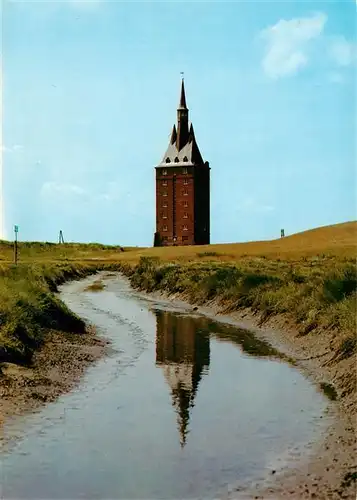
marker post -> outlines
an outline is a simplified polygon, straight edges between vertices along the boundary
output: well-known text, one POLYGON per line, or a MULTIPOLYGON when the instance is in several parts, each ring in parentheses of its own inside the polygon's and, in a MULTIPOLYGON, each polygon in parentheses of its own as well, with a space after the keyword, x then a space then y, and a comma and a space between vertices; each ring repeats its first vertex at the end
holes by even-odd
POLYGON ((14 228, 15 239, 14 242, 14 261, 15 265, 17 265, 18 257, 18 243, 18 225, 15 225, 14 228))

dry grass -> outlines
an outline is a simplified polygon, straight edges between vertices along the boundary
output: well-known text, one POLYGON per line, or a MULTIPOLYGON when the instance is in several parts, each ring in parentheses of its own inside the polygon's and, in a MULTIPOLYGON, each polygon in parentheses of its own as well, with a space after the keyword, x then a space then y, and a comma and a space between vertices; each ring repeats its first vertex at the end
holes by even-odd
POLYGON ((158 257, 162 260, 169 261, 179 260, 183 261, 198 260, 216 260, 228 262, 247 257, 257 257, 286 260, 299 260, 305 258, 331 256, 341 258, 355 258, 357 246, 357 222, 349 222, 340 224, 318 228, 275 240, 240 243, 216 244, 204 246, 170 247, 162 247, 132 250, 129 255, 123 253, 120 257, 126 260, 137 261, 142 256, 149 256, 158 257))
MULTIPOLYGON (((152 256, 168 261, 216 260, 226 262, 231 262, 248 257, 258 257, 279 260, 294 260, 329 257, 335 257, 339 259, 346 259, 356 258, 357 242, 357 222, 353 221, 314 229, 276 240, 240 243, 215 244, 204 246, 169 247, 146 248, 128 247, 121 250, 121 246, 111 246, 95 244, 69 244, 61 245, 50 243, 19 243, 19 258, 25 262, 31 262, 35 260, 48 261, 80 261, 84 262, 96 260, 113 262, 122 261, 135 263, 139 261, 141 256, 147 257, 152 256)), ((7 263, 11 262, 13 258, 12 244, 5 242, 0 242, 0 262, 7 263)))

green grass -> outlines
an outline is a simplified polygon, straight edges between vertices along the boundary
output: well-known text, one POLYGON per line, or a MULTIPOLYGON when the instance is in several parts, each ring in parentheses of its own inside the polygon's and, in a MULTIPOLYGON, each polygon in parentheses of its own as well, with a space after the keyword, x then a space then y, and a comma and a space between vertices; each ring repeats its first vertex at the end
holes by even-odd
POLYGON ((334 258, 328 257, 319 260, 318 266, 308 261, 296 262, 294 266, 287 262, 267 259, 263 261, 252 258, 235 263, 209 262, 173 263, 162 262, 156 257, 142 257, 138 265, 124 269, 134 287, 150 291, 161 290, 170 294, 183 293, 191 303, 204 304, 213 299, 227 312, 249 307, 254 312, 261 313, 263 320, 278 314, 287 314, 295 320, 302 335, 307 335, 319 328, 333 328, 345 334, 345 339, 341 345, 341 355, 347 357, 356 352, 356 342, 353 336, 356 322, 356 301, 357 271, 353 260, 338 261, 334 258))
POLYGON ((84 321, 71 312, 55 293, 58 285, 69 279, 81 278, 96 271, 102 265, 64 264, 24 264, 0 269, 0 361, 8 361, 27 364, 31 362, 33 354, 41 345, 48 330, 52 329, 64 332, 82 333, 86 330, 84 321))

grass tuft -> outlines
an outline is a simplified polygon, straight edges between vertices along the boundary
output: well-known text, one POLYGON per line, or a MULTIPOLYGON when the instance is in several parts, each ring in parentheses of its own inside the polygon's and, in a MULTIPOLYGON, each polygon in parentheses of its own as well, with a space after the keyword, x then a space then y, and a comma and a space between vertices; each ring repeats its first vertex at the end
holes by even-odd
POLYGON ((101 291, 105 288, 105 286, 102 280, 96 280, 91 284, 87 286, 85 290, 88 291, 96 292, 101 291))
POLYGON ((349 336, 343 339, 337 351, 338 354, 340 354, 341 358, 344 359, 349 357, 355 354, 357 350, 357 340, 356 335, 352 335, 354 336, 349 336))
POLYGON ((328 383, 323 382, 321 383, 320 384, 320 388, 325 395, 331 400, 333 401, 337 400, 338 396, 336 389, 330 384, 328 383))

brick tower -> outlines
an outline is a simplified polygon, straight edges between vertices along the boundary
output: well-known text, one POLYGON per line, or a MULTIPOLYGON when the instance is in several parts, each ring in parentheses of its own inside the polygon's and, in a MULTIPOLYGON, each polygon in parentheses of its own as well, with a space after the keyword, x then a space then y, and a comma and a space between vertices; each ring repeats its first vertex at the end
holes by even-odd
POLYGON ((173 126, 170 142, 162 161, 156 168, 156 231, 153 246, 192 245, 202 245, 210 243, 210 172, 209 163, 203 160, 196 141, 192 123, 189 127, 188 110, 186 102, 184 82, 182 78, 180 102, 177 112, 177 126, 173 126))

